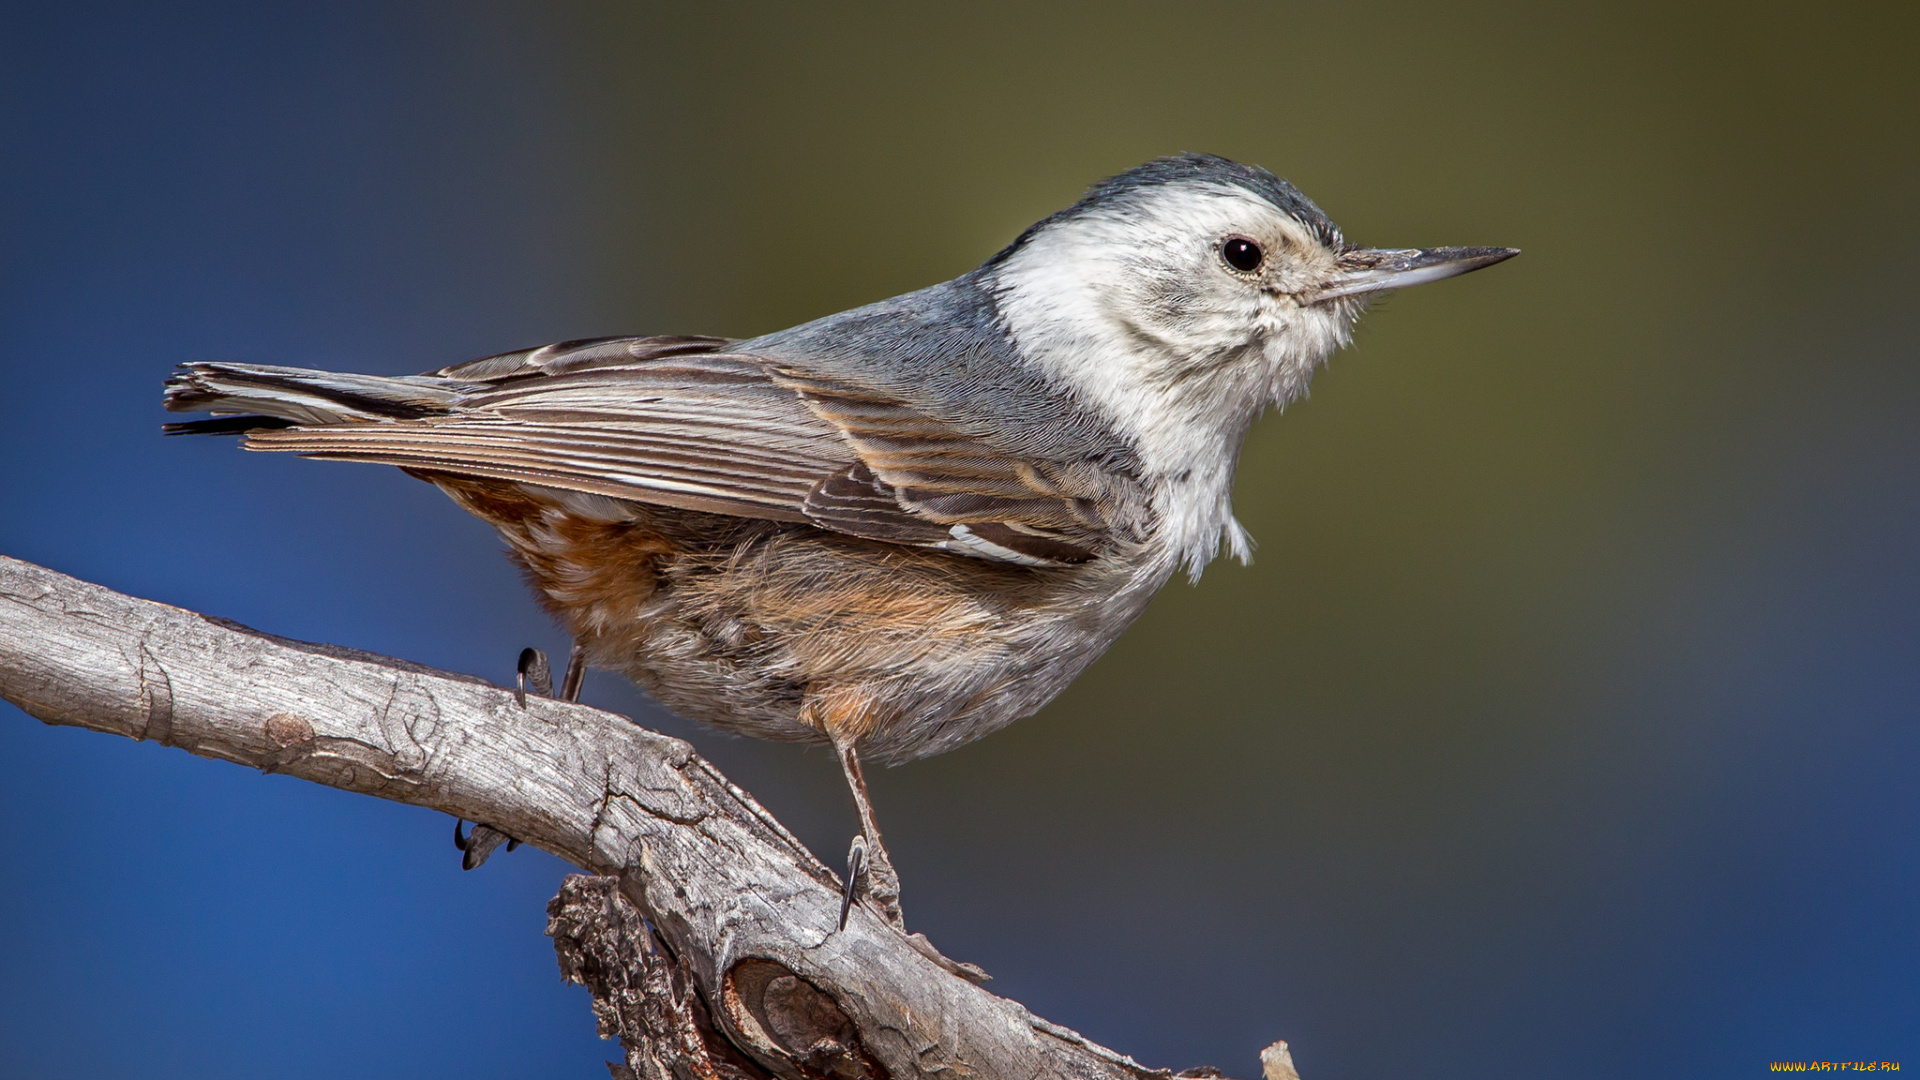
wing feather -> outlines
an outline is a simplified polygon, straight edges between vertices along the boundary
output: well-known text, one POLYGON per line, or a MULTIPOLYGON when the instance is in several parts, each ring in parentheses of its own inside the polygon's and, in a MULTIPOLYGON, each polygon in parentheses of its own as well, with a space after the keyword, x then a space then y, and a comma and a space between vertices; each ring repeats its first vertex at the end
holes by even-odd
POLYGON ((928 519, 958 526, 1002 524, 1016 532, 1043 539, 1052 555, 1038 556, 1055 562, 1067 547, 1087 557, 1102 547, 1117 523, 1109 507, 1124 500, 1114 488, 1123 481, 1100 470, 1063 463, 1025 460, 869 389, 782 368, 775 377, 798 392, 815 412, 835 425, 880 482, 891 488, 904 508, 928 519))

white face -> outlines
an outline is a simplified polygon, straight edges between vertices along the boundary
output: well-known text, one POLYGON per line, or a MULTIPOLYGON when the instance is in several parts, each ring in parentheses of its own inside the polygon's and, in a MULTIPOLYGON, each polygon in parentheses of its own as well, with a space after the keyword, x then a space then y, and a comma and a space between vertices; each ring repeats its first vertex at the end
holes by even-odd
POLYGON ((1299 394, 1316 366, 1347 341, 1361 303, 1348 298, 1312 304, 1307 298, 1341 275, 1337 252, 1304 226, 1260 197, 1233 186, 1192 183, 1147 188, 1112 208, 1102 208, 1050 225, 999 267, 997 296, 1010 328, 1022 345, 1134 433, 1144 452, 1171 468, 1187 468, 1204 439, 1195 424, 1236 440, 1259 409, 1299 394))
POLYGON ((1170 352, 1201 362, 1218 362, 1222 352, 1272 344, 1275 337, 1319 360, 1343 342, 1350 317, 1348 310, 1302 303, 1302 299, 1339 275, 1336 255, 1312 231, 1258 197, 1236 188, 1180 185, 1153 190, 1133 213, 1096 215, 1064 225, 1061 238, 1098 281, 1107 315, 1162 343, 1170 352))

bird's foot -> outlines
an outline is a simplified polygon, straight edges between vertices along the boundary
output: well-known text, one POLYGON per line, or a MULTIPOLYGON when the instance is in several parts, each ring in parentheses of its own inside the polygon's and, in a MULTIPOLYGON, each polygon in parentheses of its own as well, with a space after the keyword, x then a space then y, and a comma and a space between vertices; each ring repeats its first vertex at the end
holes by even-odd
POLYGON ((553 691, 550 665, 544 652, 537 648, 529 647, 522 650, 518 658, 515 696, 520 708, 526 708, 526 693, 530 689, 538 696, 552 698, 553 691))
MULTIPOLYGON (((463 835, 464 819, 457 819, 454 834, 454 846, 463 853, 462 868, 469 871, 479 867, 504 843, 509 852, 519 845, 519 841, 483 823, 476 823, 471 835, 463 835)), ((517 660, 515 698, 521 708, 526 709, 526 695, 529 690, 541 697, 553 697, 553 690, 550 665, 544 652, 537 648, 529 647, 522 650, 517 660)))
POLYGON ((838 929, 845 930, 849 914, 867 865, 867 845, 863 835, 856 835, 849 851, 843 898, 838 921, 838 929))
POLYGON ((863 834, 856 834, 849 851, 846 882, 841 911, 840 928, 844 929, 853 902, 857 899, 896 929, 905 932, 904 920, 899 902, 899 880, 883 845, 873 843, 863 834))
POLYGON ((463 853, 462 868, 469 871, 480 866, 504 843, 508 852, 519 846, 520 841, 486 824, 476 823, 471 834, 463 835, 464 819, 457 819, 454 834, 454 846, 463 853))
POLYGON ((907 933, 899 901, 899 880, 882 845, 870 845, 865 834, 856 834, 849 851, 847 874, 841 909, 839 927, 844 931, 855 897, 863 899, 866 906, 880 916, 918 952, 947 971, 977 984, 987 982, 991 977, 977 965, 953 960, 940 953, 922 933, 907 933))
POLYGON ((557 696, 554 691, 551 667, 543 650, 533 647, 523 649, 517 661, 516 702, 524 709, 526 705, 526 694, 530 690, 536 695, 568 702, 577 702, 583 683, 586 665, 584 650, 577 642, 571 647, 568 664, 557 696))
MULTIPOLYGON (((519 845, 519 841, 486 824, 476 823, 471 835, 463 834, 465 819, 457 819, 454 834, 455 848, 463 853, 462 868, 469 871, 479 867, 504 843, 509 852, 519 845)), ((525 710, 528 690, 541 697, 553 697, 551 671, 546 655, 538 648, 529 647, 522 650, 517 661, 515 697, 518 705, 525 710)))
MULTIPOLYGON (((463 835, 464 820, 456 820, 455 847, 463 853, 463 870, 471 870, 480 866, 504 843, 509 852, 521 842, 484 823, 476 823, 471 835, 463 835)), ((522 650, 517 660, 515 697, 518 705, 525 710, 528 690, 538 696, 555 698, 550 664, 544 652, 533 646, 522 650)), ((558 700, 571 702, 577 700, 584 677, 585 665, 584 649, 576 642, 571 649, 558 700)))

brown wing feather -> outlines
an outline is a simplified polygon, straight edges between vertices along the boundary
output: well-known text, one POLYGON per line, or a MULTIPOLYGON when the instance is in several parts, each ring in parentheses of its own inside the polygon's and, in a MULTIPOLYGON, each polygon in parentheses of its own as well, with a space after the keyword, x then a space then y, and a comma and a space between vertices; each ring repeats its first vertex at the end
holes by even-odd
POLYGON ((882 487, 889 489, 905 510, 924 520, 966 526, 983 540, 989 537, 973 526, 994 526, 992 544, 1020 543, 1019 553, 1046 561, 1078 561, 1090 556, 1104 541, 1113 524, 1102 503, 1111 491, 1112 479, 1089 468, 1077 469, 1069 464, 1025 460, 970 437, 898 401, 863 387, 785 369, 776 372, 776 381, 797 391, 817 414, 837 427, 882 487))
POLYGON ((871 539, 922 546, 945 544, 952 540, 950 526, 919 517, 903 509, 894 491, 879 480, 864 463, 856 463, 819 481, 809 492, 803 504, 805 514, 813 521, 835 531, 871 539))

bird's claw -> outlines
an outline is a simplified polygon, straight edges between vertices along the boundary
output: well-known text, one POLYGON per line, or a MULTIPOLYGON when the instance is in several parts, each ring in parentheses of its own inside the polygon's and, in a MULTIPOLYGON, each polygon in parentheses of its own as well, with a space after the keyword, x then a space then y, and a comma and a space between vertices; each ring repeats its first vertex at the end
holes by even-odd
POLYGON ((538 648, 530 647, 523 649, 518 659, 515 697, 517 703, 523 710, 526 706, 526 693, 530 687, 537 696, 552 698, 553 694, 551 670, 546 654, 538 648))
POLYGON ((855 835, 849 851, 844 893, 838 924, 840 931, 845 929, 858 884, 866 870, 868 850, 864 835, 855 835))
POLYGON ((454 834, 454 847, 463 853, 462 868, 469 871, 478 868, 504 843, 509 852, 521 844, 519 840, 483 823, 476 823, 471 834, 464 834, 465 819, 456 819, 454 834))

